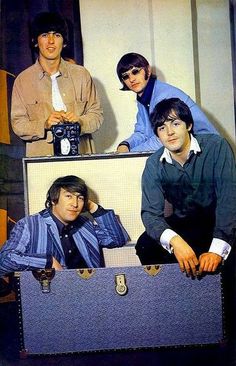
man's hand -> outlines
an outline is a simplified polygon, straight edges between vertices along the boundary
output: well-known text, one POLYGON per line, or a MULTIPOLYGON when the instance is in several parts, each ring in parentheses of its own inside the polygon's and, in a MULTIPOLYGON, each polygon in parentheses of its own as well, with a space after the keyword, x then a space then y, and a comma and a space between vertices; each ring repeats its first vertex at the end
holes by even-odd
POLYGON ((63 270, 63 268, 59 262, 53 257, 52 268, 55 268, 55 270, 63 270))
POLYGON ((180 268, 182 272, 186 272, 187 275, 193 275, 194 277, 197 275, 197 271, 196 267, 199 263, 197 258, 193 250, 180 236, 176 235, 171 239, 170 243, 173 248, 174 252, 174 254, 179 264, 180 268))
POLYGON ((128 146, 124 145, 120 145, 119 147, 118 145, 117 152, 120 153, 124 153, 129 152, 129 150, 128 146))
POLYGON ((65 122, 78 122, 78 117, 72 112, 63 112, 63 115, 62 113, 65 122))
POLYGON ((90 200, 88 200, 87 207, 89 212, 92 213, 96 212, 97 208, 98 210, 98 205, 94 202, 90 200))
POLYGON ((204 253, 200 255, 199 260, 199 265, 200 263, 199 270, 199 275, 201 275, 203 271, 204 272, 215 272, 219 266, 222 262, 222 257, 216 253, 208 252, 209 253, 204 253))
POLYGON ((50 115, 45 123, 45 129, 49 129, 54 125, 56 125, 63 122, 64 120, 63 114, 66 113, 63 111, 55 111, 50 114, 52 115, 50 115))
POLYGON ((45 123, 45 129, 49 129, 54 125, 65 122, 78 122, 78 118, 73 112, 57 111, 53 111, 45 123))

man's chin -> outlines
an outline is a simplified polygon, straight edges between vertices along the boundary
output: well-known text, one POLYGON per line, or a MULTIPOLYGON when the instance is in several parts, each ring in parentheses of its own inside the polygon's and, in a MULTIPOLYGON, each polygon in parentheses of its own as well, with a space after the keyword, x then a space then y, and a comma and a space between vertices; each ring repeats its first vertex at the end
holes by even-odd
POLYGON ((66 218, 67 223, 71 223, 77 219, 79 215, 78 214, 76 215, 71 215, 66 218))
POLYGON ((171 146, 173 147, 167 147, 167 149, 171 152, 169 153, 177 154, 181 152, 183 150, 179 147, 175 147, 171 146))
POLYGON ((131 90, 140 96, 142 95, 144 90, 139 87, 135 88, 134 86, 132 89, 131 87, 131 90))

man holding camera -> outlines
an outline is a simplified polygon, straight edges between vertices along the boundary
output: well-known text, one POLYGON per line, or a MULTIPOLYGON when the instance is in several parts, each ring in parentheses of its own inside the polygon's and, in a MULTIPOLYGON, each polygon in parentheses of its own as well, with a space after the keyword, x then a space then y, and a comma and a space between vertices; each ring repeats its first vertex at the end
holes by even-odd
POLYGON ((55 13, 46 12, 37 14, 32 24, 32 45, 38 53, 38 58, 35 64, 23 71, 16 79, 13 87, 11 117, 12 128, 16 135, 26 142, 26 156, 38 156, 53 155, 53 149, 51 127, 62 122, 71 123, 79 123, 81 128, 80 149, 81 153, 88 153, 95 152, 94 146, 91 134, 101 126, 103 119, 102 111, 96 89, 92 79, 89 73, 85 68, 74 63, 65 61, 61 56, 61 52, 68 42, 68 30, 66 22, 59 14, 55 13))

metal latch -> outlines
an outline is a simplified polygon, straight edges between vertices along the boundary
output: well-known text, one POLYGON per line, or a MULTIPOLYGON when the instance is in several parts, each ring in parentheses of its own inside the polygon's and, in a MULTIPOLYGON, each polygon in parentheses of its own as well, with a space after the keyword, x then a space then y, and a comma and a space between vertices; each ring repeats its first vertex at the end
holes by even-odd
POLYGON ((55 275, 55 268, 51 268, 49 269, 41 269, 33 270, 32 273, 36 280, 40 282, 42 293, 50 293, 51 289, 50 286, 51 282, 55 275))
POLYGON ((144 266, 144 268, 145 272, 151 276, 155 276, 160 272, 161 268, 161 266, 159 265, 148 265, 144 266))
POLYGON ((119 275, 115 275, 115 285, 116 283, 115 289, 117 293, 118 294, 122 296, 127 294, 128 290, 128 288, 126 284, 126 281, 125 274, 117 274, 119 275))
POLYGON ((89 268, 87 269, 77 269, 77 274, 83 279, 87 280, 91 278, 94 274, 95 273, 95 269, 89 268))

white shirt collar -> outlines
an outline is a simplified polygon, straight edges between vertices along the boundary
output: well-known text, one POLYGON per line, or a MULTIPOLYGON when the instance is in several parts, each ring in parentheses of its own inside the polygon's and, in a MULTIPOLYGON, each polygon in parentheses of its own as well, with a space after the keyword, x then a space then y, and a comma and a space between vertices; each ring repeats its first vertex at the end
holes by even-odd
MULTIPOLYGON (((190 139, 191 139, 190 143, 190 147, 188 155, 188 159, 189 157, 191 152, 195 153, 193 154, 198 154, 196 153, 201 152, 201 149, 197 140, 191 133, 190 135, 190 139)), ((165 159, 167 163, 172 164, 172 158, 170 152, 167 148, 164 148, 164 151, 160 158, 161 163, 164 159, 165 159)))

